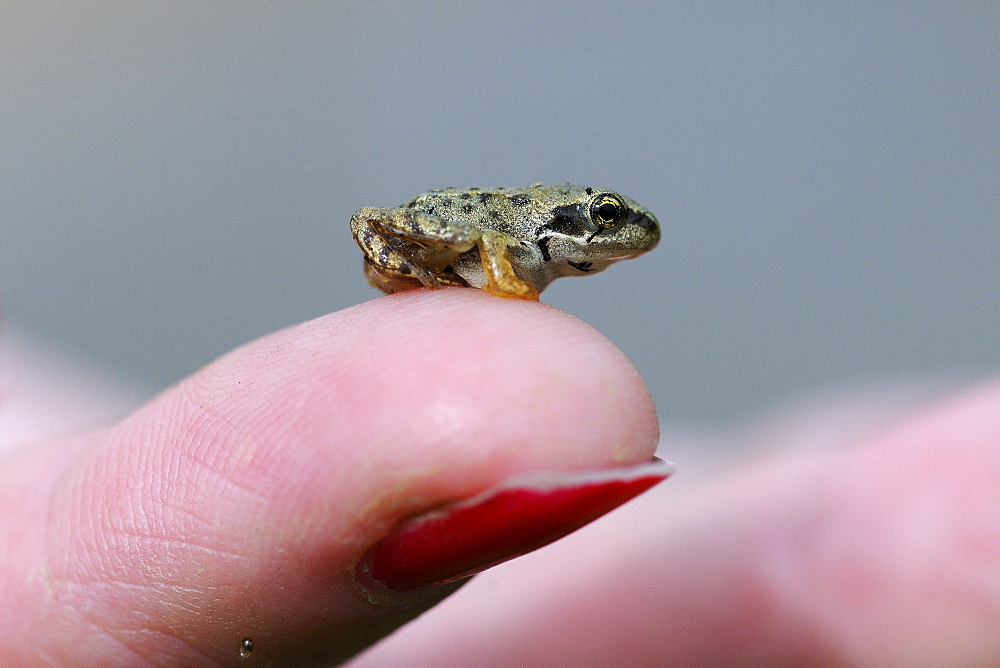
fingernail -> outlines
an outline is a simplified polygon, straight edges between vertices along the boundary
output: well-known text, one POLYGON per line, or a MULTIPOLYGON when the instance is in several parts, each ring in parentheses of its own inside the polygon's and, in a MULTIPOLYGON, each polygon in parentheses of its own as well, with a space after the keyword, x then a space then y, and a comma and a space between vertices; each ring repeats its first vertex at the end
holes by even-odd
POLYGON ((420 516, 406 522, 375 546, 361 562, 360 571, 390 589, 400 591, 437 586, 456 581, 543 546, 574 531, 626 502, 667 478, 675 471, 673 465, 658 459, 651 463, 628 468, 580 473, 555 473, 515 478, 473 498, 420 516))

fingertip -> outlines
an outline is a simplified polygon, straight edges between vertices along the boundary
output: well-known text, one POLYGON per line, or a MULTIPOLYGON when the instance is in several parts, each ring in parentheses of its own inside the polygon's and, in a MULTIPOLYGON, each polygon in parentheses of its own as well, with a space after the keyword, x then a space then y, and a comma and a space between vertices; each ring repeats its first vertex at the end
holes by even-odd
POLYGON ((658 441, 658 420, 650 392, 630 361, 609 340, 587 324, 559 310, 536 302, 497 298, 481 290, 456 288, 432 291, 416 290, 386 296, 282 331, 247 345, 203 369, 186 387, 197 403, 237 401, 256 433, 299 432, 306 441, 325 434, 337 434, 337 443, 326 443, 345 464, 352 463, 363 445, 365 462, 379 461, 397 468, 490 460, 499 478, 537 468, 588 469, 648 462, 658 441))
POLYGON ((542 303, 493 297, 480 290, 458 288, 436 291, 412 291, 382 298, 363 306, 370 327, 363 335, 365 349, 356 349, 359 374, 373 391, 365 408, 379 415, 374 421, 384 424, 398 418, 408 424, 409 451, 421 460, 489 458, 497 475, 503 477, 537 468, 590 469, 602 466, 620 466, 649 461, 658 442, 658 420, 650 393, 632 363, 607 338, 581 320, 542 303))

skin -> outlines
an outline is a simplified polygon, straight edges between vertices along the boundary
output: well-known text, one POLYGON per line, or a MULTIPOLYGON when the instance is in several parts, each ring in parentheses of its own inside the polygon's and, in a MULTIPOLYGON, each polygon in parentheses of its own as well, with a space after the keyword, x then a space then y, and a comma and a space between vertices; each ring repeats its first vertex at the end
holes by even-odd
MULTIPOLYGON (((214 362, 113 426, 11 452, 0 461, 0 607, 6 612, 0 657, 9 664, 236 663, 242 635, 252 635, 260 665, 343 659, 449 592, 415 593, 402 611, 370 606, 344 578, 352 556, 413 510, 472 493, 515 474, 543 469, 582 470, 645 461, 657 440, 656 417, 648 393, 632 366, 607 340, 579 321, 540 304, 493 298, 478 290, 449 290, 393 295, 271 335, 214 362), (443 355, 437 343, 458 325, 470 332, 443 355), (471 390, 489 384, 489 397, 471 390)), ((1000 382, 992 380, 943 398, 864 435, 856 433, 824 451, 796 448, 683 482, 683 474, 579 533, 486 575, 357 663, 405 665, 555 663, 585 657, 590 664, 774 664, 984 665, 998 658, 1000 534, 996 482, 1000 477, 1000 382)))

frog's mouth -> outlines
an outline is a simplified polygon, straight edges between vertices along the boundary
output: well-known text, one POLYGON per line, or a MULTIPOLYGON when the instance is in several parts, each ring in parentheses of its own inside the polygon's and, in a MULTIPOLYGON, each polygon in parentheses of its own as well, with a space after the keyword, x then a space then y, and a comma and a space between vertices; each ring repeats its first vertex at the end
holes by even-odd
POLYGON ((637 256, 649 250, 656 243, 640 241, 636 243, 623 242, 619 239, 604 239, 598 237, 588 244, 576 238, 554 235, 547 240, 547 250, 551 259, 551 264, 568 265, 590 273, 598 271, 617 261, 637 256), (580 268, 585 266, 589 269, 580 268))

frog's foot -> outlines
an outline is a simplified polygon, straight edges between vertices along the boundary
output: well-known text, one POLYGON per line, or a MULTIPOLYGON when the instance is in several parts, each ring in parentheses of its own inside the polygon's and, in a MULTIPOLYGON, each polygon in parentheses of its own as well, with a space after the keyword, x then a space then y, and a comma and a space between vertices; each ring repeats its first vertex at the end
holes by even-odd
POLYGON ((538 301, 540 292, 534 287, 517 276, 508 257, 509 249, 512 245, 518 245, 517 240, 504 233, 488 230, 484 230, 481 234, 478 245, 482 265, 487 278, 486 291, 501 297, 538 301))
POLYGON ((366 258, 364 265, 365 275, 370 285, 388 294, 423 287, 435 289, 450 286, 469 287, 469 284, 462 279, 454 275, 446 273, 431 273, 418 279, 412 273, 408 274, 404 271, 392 270, 385 267, 380 267, 373 264, 366 258))
POLYGON ((364 262, 364 269, 366 277, 370 285, 386 293, 392 293, 422 287, 422 282, 412 276, 409 276, 391 271, 385 267, 380 267, 373 265, 371 261, 366 258, 364 262))

